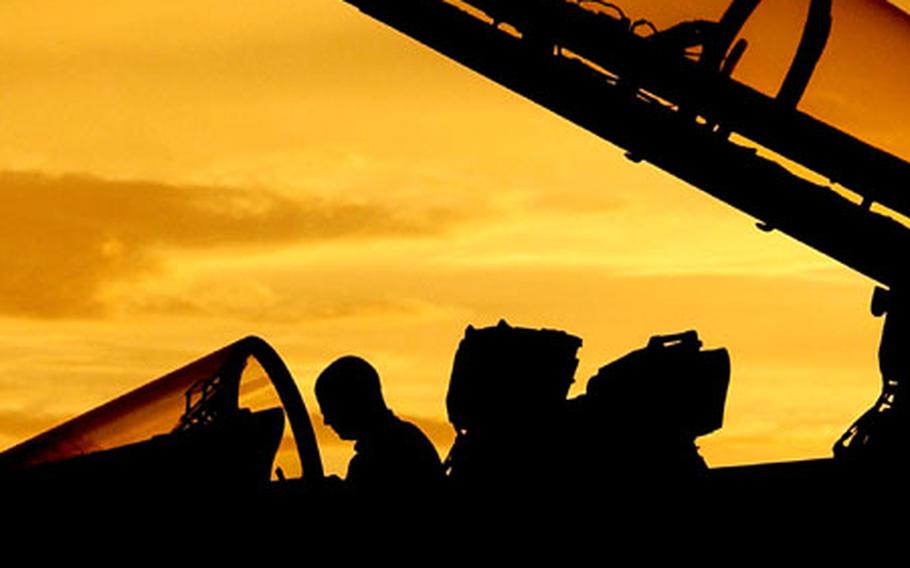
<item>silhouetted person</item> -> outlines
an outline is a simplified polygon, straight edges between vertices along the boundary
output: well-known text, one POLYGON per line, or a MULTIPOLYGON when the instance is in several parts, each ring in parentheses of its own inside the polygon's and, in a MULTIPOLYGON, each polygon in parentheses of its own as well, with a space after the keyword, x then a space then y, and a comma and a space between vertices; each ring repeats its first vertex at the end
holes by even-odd
POLYGON ((379 375, 367 361, 355 356, 345 356, 334 361, 319 376, 316 382, 316 394, 325 423, 334 429, 341 439, 356 441, 355 448, 356 453, 349 464, 344 486, 354 498, 360 500, 417 498, 434 494, 440 490, 444 477, 441 462, 433 445, 417 427, 396 417, 386 405, 382 395, 379 375))

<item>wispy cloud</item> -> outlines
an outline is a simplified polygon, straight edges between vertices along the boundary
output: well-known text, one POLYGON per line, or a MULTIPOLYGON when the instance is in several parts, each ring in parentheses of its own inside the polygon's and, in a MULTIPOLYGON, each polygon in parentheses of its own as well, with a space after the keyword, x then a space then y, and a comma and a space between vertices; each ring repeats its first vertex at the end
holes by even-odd
POLYGON ((0 449, 47 429, 60 422, 64 416, 48 415, 16 410, 0 409, 0 449))
POLYGON ((192 186, 182 187, 146 181, 112 181, 81 175, 51 177, 37 173, 0 172, 0 191, 5 207, 0 223, 0 256, 4 265, 0 275, 0 313, 44 317, 87 315, 102 310, 98 294, 106 284, 160 270, 162 258, 177 250, 233 250, 239 254, 295 244, 345 238, 421 235, 436 233, 459 218, 459 213, 441 209, 397 211, 386 205, 312 197, 303 192, 295 196, 259 189, 192 186))

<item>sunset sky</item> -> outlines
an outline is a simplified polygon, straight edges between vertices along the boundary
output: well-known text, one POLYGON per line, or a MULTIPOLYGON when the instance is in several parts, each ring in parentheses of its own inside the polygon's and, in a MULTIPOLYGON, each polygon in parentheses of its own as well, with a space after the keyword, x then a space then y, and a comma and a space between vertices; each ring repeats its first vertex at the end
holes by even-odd
MULTIPOLYGON (((387 399, 399 414, 419 421, 445 454, 451 439, 443 402, 454 351, 466 325, 494 325, 501 317, 518 326, 561 328, 584 338, 576 392, 599 367, 657 334, 696 328, 708 347, 727 346, 734 362, 725 428, 700 442, 711 465, 828 455, 833 442, 879 393, 876 353, 882 323, 869 315, 872 282, 780 234, 756 231, 754 221, 646 164, 631 164, 620 150, 359 13, 339 0, 108 1, 10 0, 0 4, 0 188, 5 206, 0 229, 0 449, 243 336, 260 334, 284 356, 311 408, 314 376, 338 355, 355 352, 374 362, 383 377, 387 399)), ((835 0, 833 37, 802 108, 905 158, 910 157, 907 67, 910 56, 910 25, 900 11, 879 0, 835 0)), ((782 61, 793 52, 808 1, 766 0, 744 32, 751 42, 736 77, 773 94, 785 72, 782 61)), ((351 448, 320 429, 321 446, 329 471, 343 472, 351 448)), ((630 14, 652 17, 656 0, 622 1, 630 14)), ((702 17, 717 18, 727 1, 705 1, 702 17)))

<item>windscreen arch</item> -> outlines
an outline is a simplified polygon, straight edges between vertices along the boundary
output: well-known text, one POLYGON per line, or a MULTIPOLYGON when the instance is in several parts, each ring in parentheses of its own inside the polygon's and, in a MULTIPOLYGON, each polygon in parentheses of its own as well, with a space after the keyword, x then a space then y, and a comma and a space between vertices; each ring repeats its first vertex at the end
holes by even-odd
POLYGON ((251 335, 62 424, 0 454, 0 475, 29 477, 33 473, 47 481, 88 480, 99 486, 104 480, 137 481, 154 485, 157 481, 170 486, 214 478, 235 482, 260 484, 281 478, 321 479, 324 475, 321 460, 306 406, 287 367, 273 348, 260 338, 251 335))

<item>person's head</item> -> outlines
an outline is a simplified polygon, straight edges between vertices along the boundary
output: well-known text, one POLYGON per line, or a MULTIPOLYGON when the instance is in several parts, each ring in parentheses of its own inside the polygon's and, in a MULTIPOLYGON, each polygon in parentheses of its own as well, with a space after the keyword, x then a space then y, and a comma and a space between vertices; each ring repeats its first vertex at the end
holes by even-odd
POLYGON ((378 418, 388 412, 382 394, 378 372, 364 359, 354 356, 346 356, 338 359, 329 365, 318 377, 315 386, 316 396, 326 425, 332 427, 341 438, 347 440, 357 440, 367 433, 378 418))

